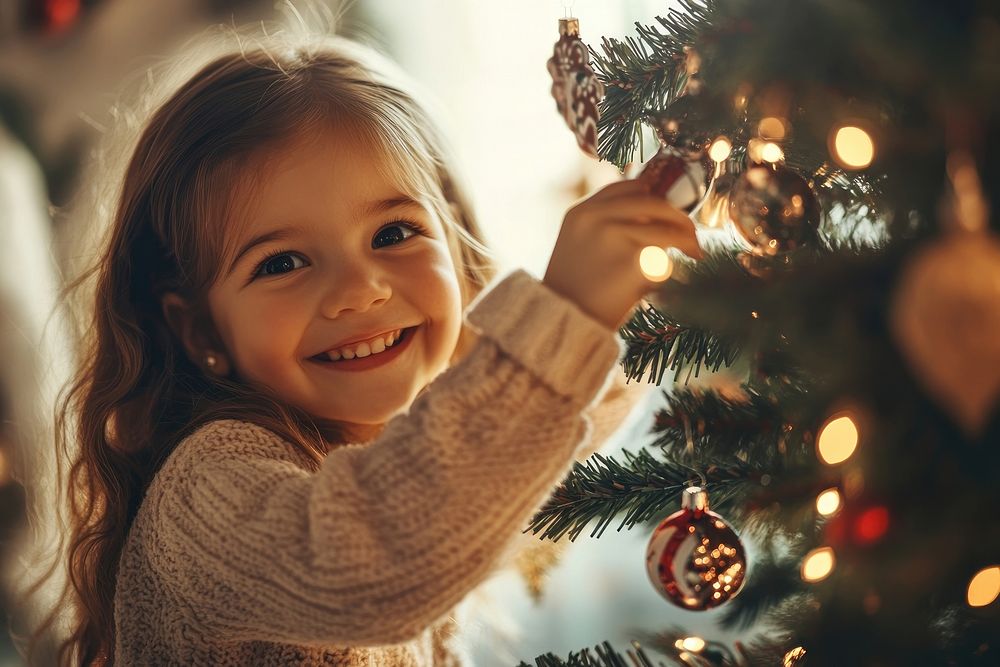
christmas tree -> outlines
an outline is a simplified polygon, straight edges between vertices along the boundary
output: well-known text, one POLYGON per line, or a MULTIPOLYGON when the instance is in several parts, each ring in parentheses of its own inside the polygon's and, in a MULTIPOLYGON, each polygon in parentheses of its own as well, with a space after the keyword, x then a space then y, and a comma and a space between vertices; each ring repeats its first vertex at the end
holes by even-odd
MULTIPOLYGON (((655 130, 661 147, 638 177, 692 216, 711 249, 698 263, 673 254, 645 272, 666 279, 622 331, 629 345, 623 368, 630 378, 662 384, 665 405, 652 424, 656 442, 622 459, 598 455, 575 467, 531 524, 542 540, 601 534, 608 526, 651 531, 683 502, 650 540, 650 575, 666 599, 687 610, 725 605, 724 626, 754 633, 732 647, 671 628, 621 654, 607 644, 563 658, 541 655, 536 665, 651 665, 653 651, 682 665, 1000 665, 1000 410, 1000 237, 989 207, 1000 200, 1000 173, 991 148, 1000 148, 1000 9, 986 0, 683 0, 680 7, 624 39, 606 39, 590 52, 595 82, 586 82, 587 66, 557 52, 551 64, 557 101, 587 150, 587 98, 600 97, 596 155, 623 168, 637 159, 646 127, 655 130), (687 381, 722 367, 740 379, 737 386, 687 381), (762 550, 749 564, 727 522, 762 550)), ((561 43, 577 38, 578 23, 563 21, 561 43)))

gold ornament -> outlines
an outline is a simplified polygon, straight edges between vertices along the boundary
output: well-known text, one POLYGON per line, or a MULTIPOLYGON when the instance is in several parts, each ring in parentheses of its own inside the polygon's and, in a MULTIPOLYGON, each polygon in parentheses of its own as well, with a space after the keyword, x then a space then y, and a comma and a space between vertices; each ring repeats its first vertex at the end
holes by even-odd
POLYGON ((980 435, 1000 397, 1000 253, 1000 241, 995 234, 984 232, 956 232, 920 251, 905 268, 899 281, 892 308, 892 329, 904 356, 924 388, 961 426, 968 436, 980 435))
POLYGON ((966 151, 955 151, 948 157, 947 168, 951 194, 942 209, 944 227, 949 230, 942 241, 920 250, 904 269, 897 287, 892 308, 892 329, 904 355, 926 390, 959 424, 970 438, 981 435, 1000 396, 1000 285, 1000 238, 988 229, 989 207, 983 194, 974 160, 966 151))
POLYGON ((514 563, 525 584, 532 599, 537 603, 541 601, 544 591, 544 587, 550 572, 559 562, 564 546, 564 542, 555 542, 548 540, 541 540, 521 550, 515 557, 514 563))

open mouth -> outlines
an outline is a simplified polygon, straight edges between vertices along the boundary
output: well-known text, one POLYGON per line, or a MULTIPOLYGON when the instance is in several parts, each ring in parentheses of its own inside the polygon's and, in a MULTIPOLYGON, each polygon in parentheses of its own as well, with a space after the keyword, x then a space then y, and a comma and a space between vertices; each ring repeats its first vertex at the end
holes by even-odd
POLYGON ((418 326, 402 329, 399 338, 391 346, 385 347, 383 351, 378 352, 370 351, 364 356, 355 356, 351 359, 343 358, 334 360, 328 357, 326 353, 308 358, 308 361, 327 367, 336 368, 342 370, 360 370, 382 365, 399 356, 408 346, 418 326))

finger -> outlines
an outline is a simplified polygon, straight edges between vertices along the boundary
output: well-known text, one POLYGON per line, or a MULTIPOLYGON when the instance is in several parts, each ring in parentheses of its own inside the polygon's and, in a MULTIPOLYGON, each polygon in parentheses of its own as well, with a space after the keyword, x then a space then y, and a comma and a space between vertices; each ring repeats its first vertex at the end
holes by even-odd
POLYGON ((589 197, 589 201, 597 201, 627 195, 632 195, 649 192, 644 184, 634 179, 624 179, 609 184, 599 189, 589 197))
POLYGON ((695 259, 702 259, 704 255, 693 229, 681 229, 672 226, 652 224, 624 224, 619 226, 622 235, 631 240, 641 249, 647 246, 657 246, 663 248, 676 248, 695 259))
POLYGON ((693 227, 693 224, 687 214, 667 202, 662 198, 650 196, 632 196, 598 201, 587 207, 585 212, 586 218, 601 220, 630 220, 636 222, 649 222, 653 220, 668 221, 678 226, 693 227))

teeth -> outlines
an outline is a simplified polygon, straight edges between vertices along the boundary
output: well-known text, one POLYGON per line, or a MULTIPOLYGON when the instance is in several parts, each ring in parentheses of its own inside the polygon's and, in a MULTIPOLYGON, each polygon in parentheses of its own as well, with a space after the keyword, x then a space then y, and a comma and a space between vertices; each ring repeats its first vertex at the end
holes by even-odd
POLYGON ((332 361, 343 359, 361 358, 380 353, 398 342, 401 336, 402 330, 398 330, 382 336, 374 338, 369 341, 362 342, 351 346, 347 346, 326 352, 324 355, 332 361))

